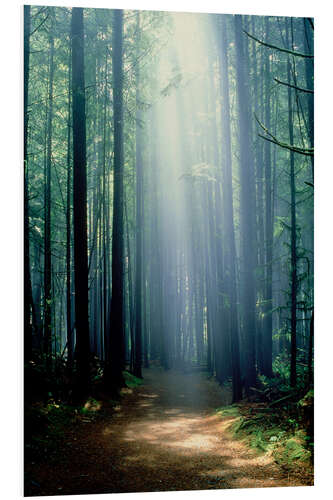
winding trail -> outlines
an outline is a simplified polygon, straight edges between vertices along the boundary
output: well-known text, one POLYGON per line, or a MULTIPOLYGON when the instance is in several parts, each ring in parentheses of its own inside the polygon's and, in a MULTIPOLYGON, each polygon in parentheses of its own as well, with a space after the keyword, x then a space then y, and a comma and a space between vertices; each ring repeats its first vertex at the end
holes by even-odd
POLYGON ((201 374, 184 374, 172 371, 166 373, 157 367, 144 371, 144 385, 134 390, 125 389, 122 401, 109 416, 79 425, 66 436, 66 444, 58 462, 51 464, 46 463, 34 470, 34 476, 39 485, 38 490, 29 494, 42 495, 160 491, 263 487, 301 485, 295 478, 291 481, 269 456, 258 456, 238 441, 232 439, 225 429, 228 424, 228 418, 222 419, 213 412, 216 408, 229 403, 229 394, 223 391, 217 383, 201 374))

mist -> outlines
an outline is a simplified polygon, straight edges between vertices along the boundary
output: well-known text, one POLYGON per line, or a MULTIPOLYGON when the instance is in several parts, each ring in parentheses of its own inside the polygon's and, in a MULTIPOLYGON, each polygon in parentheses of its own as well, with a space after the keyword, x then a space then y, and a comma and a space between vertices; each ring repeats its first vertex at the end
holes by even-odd
POLYGON ((221 405, 259 400, 272 391, 284 398, 284 390, 303 395, 313 388, 313 201, 314 179, 313 104, 313 21, 301 18, 182 13, 31 6, 25 15, 24 150, 25 363, 27 367, 26 404, 51 396, 82 404, 89 396, 117 398, 131 377, 153 386, 150 396, 158 401, 161 385, 167 415, 177 415, 182 425, 197 414, 189 409, 195 401, 212 409, 220 393, 221 405), (214 402, 205 396, 206 379, 214 384, 214 402), (45 378, 33 387, 36 366, 42 367, 45 378))

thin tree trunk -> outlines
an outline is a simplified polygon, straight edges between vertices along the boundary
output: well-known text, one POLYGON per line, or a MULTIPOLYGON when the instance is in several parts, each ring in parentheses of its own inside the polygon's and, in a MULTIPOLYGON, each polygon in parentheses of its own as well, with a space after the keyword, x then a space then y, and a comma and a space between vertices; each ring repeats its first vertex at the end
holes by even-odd
MULTIPOLYGON (((273 249, 272 207, 271 162, 271 143, 265 140, 264 153, 265 175, 265 217, 266 239, 266 274, 265 295, 264 318, 264 339, 263 374, 269 377, 272 377, 272 271, 273 249)), ((271 123, 270 88, 270 71, 269 54, 267 53, 265 59, 265 125, 270 131, 271 123)), ((269 17, 265 17, 265 25, 266 39, 268 42, 269 32, 269 17)))
MULTIPOLYGON (((50 49, 49 74, 48 105, 47 132, 47 152, 45 176, 44 229, 44 350, 49 368, 50 368, 52 347, 51 342, 51 324, 52 298, 51 291, 52 287, 51 268, 52 265, 51 260, 51 173, 52 151, 52 129, 53 107, 53 94, 54 72, 54 48, 53 23, 51 21, 49 44, 50 49)), ((53 20, 53 13, 51 19, 53 20)))
MULTIPOLYGON (((143 237, 143 171, 142 144, 143 140, 142 133, 142 113, 140 109, 141 94, 140 91, 140 65, 138 61, 137 62, 135 71, 136 87, 136 158, 135 164, 136 166, 136 273, 135 286, 136 308, 135 349, 135 353, 134 374, 138 377, 142 377, 142 292, 143 290, 142 283, 143 237)), ((136 44, 137 46, 137 57, 139 56, 140 36, 140 13, 138 10, 137 15, 137 22, 136 26, 137 34, 136 44)))
POLYGON ((30 5, 25 5, 24 8, 24 360, 26 364, 31 359, 32 353, 32 332, 31 317, 33 304, 32 297, 30 262, 29 220, 29 199, 28 176, 27 150, 28 138, 28 115, 27 111, 28 101, 29 75, 30 45, 30 29, 31 24, 30 9, 30 5))
MULTIPOLYGON (((72 332, 71 309, 71 100, 70 102, 71 96, 70 90, 71 86, 71 64, 69 64, 69 83, 68 106, 68 116, 67 139, 67 195, 66 218, 66 306, 67 344, 67 361, 69 372, 71 375, 73 362, 73 339, 72 332)), ((71 50, 70 52, 70 63, 71 61, 71 50)))
MULTIPOLYGON (((293 388, 296 384, 296 361, 297 339, 297 259, 296 236, 296 198, 295 175, 295 169, 294 152, 290 150, 290 181, 291 211, 291 295, 291 349, 290 372, 290 384, 293 388)), ((288 109, 289 131, 289 142, 292 146, 294 142, 293 113, 291 87, 288 86, 288 109)), ((291 82, 291 64, 288 56, 287 66, 288 84, 291 82)), ((289 38, 288 33, 289 31, 287 19, 286 21, 287 45, 289 47, 288 40, 289 38)))

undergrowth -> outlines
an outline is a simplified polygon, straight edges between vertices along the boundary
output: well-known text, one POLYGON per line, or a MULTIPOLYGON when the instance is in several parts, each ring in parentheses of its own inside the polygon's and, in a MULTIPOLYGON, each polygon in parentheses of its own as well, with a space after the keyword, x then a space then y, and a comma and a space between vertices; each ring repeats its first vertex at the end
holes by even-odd
MULTIPOLYGON (((83 403, 75 404, 67 397, 63 397, 66 391, 54 386, 52 391, 43 389, 39 394, 39 400, 31 401, 25 404, 24 425, 25 461, 40 461, 46 459, 51 462, 57 457, 64 447, 71 444, 70 433, 77 431, 77 425, 86 425, 98 418, 103 418, 107 412, 112 411, 120 402, 113 400, 100 388, 102 384, 102 372, 97 369, 91 388, 91 396, 87 397, 83 403)), ((123 374, 127 389, 133 390, 144 382, 125 370, 123 374)), ((29 372, 34 376, 39 374, 41 367, 32 367, 29 372)))
POLYGON ((126 386, 129 388, 135 388, 143 384, 143 380, 138 378, 129 372, 128 371, 124 371, 123 374, 126 386))
POLYGON ((306 433, 295 420, 280 412, 269 412, 267 407, 258 408, 254 403, 239 403, 241 404, 218 408, 217 413, 224 418, 230 418, 230 423, 228 429, 234 438, 241 440, 258 454, 265 453, 271 453, 275 461, 284 467, 291 470, 301 466, 306 466, 311 467, 311 459, 312 455, 311 444, 306 433))
POLYGON ((278 355, 273 364, 274 377, 270 378, 259 376, 258 383, 252 390, 251 396, 239 403, 217 409, 217 413, 226 420, 231 420, 228 427, 233 437, 242 440, 257 453, 270 453, 276 462, 289 471, 300 469, 312 471, 313 465, 313 416, 314 394, 313 388, 308 383, 306 370, 302 364, 298 364, 298 383, 296 387, 289 387, 289 373, 288 360, 278 355))

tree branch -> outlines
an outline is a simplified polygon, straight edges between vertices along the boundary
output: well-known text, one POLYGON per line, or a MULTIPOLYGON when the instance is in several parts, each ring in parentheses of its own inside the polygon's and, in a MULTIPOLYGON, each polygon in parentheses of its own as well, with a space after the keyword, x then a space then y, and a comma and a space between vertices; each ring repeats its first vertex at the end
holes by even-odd
POLYGON ((259 136, 260 137, 281 147, 289 150, 296 153, 305 155, 306 156, 314 156, 314 149, 312 148, 307 149, 305 148, 300 148, 296 146, 281 142, 276 137, 271 134, 267 128, 263 125, 255 114, 255 118, 259 125, 269 137, 267 137, 261 134, 258 134, 259 136))
POLYGON ((258 136, 272 143, 296 153, 302 154, 306 156, 312 156, 314 155, 312 150, 304 150, 288 144, 287 143, 283 143, 275 139, 272 139, 265 136, 261 134, 258 134, 258 136))
POLYGON ((46 16, 41 22, 30 34, 31 37, 44 23, 45 23, 49 16, 49 14, 46 15, 46 16))
POLYGON ((291 55, 306 58, 313 58, 314 56, 310 54, 305 54, 287 49, 282 48, 274 45, 269 44, 258 39, 252 35, 250 34, 245 30, 243 30, 246 35, 254 40, 258 43, 269 48, 277 50, 291 55))
POLYGON ((286 82, 284 82, 278 79, 279 78, 274 78, 275 81, 280 84, 283 85, 293 88, 299 91, 307 93, 314 94, 314 91, 309 89, 307 89, 290 84, 286 82))

